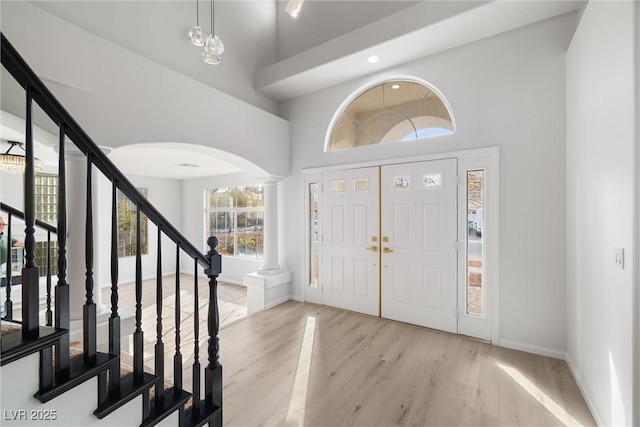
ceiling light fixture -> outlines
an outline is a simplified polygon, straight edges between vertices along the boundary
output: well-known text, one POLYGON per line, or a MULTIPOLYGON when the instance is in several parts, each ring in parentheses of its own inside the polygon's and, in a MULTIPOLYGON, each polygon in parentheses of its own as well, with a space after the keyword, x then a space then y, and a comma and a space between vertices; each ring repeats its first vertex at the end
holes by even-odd
MULTIPOLYGON (((15 141, 6 141, 11 146, 5 153, 0 155, 0 171, 4 171, 13 174, 20 174, 24 173, 26 166, 26 159, 25 155, 19 154, 13 154, 9 152, 16 146, 25 151, 23 147, 23 143, 15 141)), ((35 171, 41 171, 45 168, 43 163, 39 158, 34 158, 34 167, 35 171)))
POLYGON ((199 2, 200 1, 196 0, 196 25, 191 27, 188 33, 188 37, 192 44, 196 46, 204 46, 205 35, 203 29, 199 25, 199 2))
POLYGON ((221 61, 221 55, 224 51, 224 45, 220 38, 215 34, 214 19, 214 0, 211 0, 211 33, 207 37, 199 24, 198 20, 199 14, 199 0, 196 0, 196 25, 191 28, 188 33, 189 40, 196 46, 204 46, 201 56, 205 63, 213 65, 218 65, 221 61))
POLYGON ((377 63, 379 61, 379 57, 375 55, 372 55, 367 58, 367 61, 372 64, 377 63))
POLYGON ((213 65, 218 65, 221 61, 221 55, 224 51, 224 45, 220 38, 215 34, 214 25, 214 0, 211 0, 211 34, 207 36, 204 42, 204 47, 203 51, 201 55, 205 63, 213 65))
POLYGON ((295 19, 298 15, 301 9, 304 0, 290 0, 285 10, 288 13, 295 19))
POLYGON ((390 87, 394 90, 396 90, 400 88, 400 85, 396 84, 394 84, 390 87))

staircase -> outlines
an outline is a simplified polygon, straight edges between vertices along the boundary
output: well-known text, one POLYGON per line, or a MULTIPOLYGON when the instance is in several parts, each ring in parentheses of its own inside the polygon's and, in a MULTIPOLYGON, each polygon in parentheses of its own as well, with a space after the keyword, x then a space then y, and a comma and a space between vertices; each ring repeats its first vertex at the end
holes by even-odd
POLYGON ((173 227, 106 156, 56 99, 2 34, 1 39, 1 64, 25 90, 25 139, 24 210, 1 203, 0 208, 8 216, 7 239, 11 242, 12 224, 18 218, 25 223, 24 262, 20 278, 12 277, 10 256, 6 267, 4 312, 0 353, 0 425, 127 426, 165 425, 178 426, 222 425, 222 367, 219 362, 217 278, 221 270, 221 258, 216 250, 217 238, 208 238, 209 251, 204 255, 173 227), (57 227, 35 219, 35 178, 33 133, 35 104, 57 125, 59 133, 58 206, 57 227), (109 242, 111 283, 109 312, 105 321, 108 336, 104 345, 100 344, 98 315, 95 300, 93 246, 99 243, 93 234, 93 195, 92 175, 96 170, 111 182, 111 237, 109 242), (121 192, 136 206, 135 319, 131 350, 125 345, 126 335, 123 330, 124 314, 119 312, 118 303, 117 191, 121 192), (82 215, 85 220, 85 251, 83 259, 67 259, 67 241, 66 151, 74 146, 86 157, 86 208, 82 215), (155 294, 156 318, 152 362, 144 350, 142 303, 141 214, 157 227, 157 276, 155 294), (172 240, 176 250, 176 275, 173 313, 163 313, 161 238, 172 240), (54 267, 47 259, 45 296, 40 295, 40 273, 35 263, 35 236, 37 227, 48 235, 48 246, 57 241, 58 264, 54 267), (200 362, 199 310, 198 277, 202 270, 208 279, 206 361, 200 362), (180 344, 186 341, 181 330, 181 307, 193 304, 193 362, 186 365, 180 344), (180 259, 186 255, 192 260, 195 283, 193 301, 181 301, 180 280, 180 259), (70 317, 70 293, 86 295, 82 311, 80 341, 72 342, 72 323, 70 317), (168 353, 163 340, 163 316, 174 316, 175 339, 168 353), (85 283, 67 283, 67 264, 80 262, 84 265, 85 283), (15 309, 12 288, 18 289, 20 282, 21 310, 15 309), (183 388, 185 375, 191 375, 191 391, 183 388), (167 379, 164 368, 172 363, 173 375, 167 379))

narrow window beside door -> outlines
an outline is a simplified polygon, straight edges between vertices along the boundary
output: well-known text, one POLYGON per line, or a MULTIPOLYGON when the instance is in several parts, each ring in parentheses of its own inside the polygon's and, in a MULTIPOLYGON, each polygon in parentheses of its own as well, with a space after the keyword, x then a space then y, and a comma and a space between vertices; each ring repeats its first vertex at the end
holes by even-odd
POLYGON ((484 204, 484 170, 467 171, 467 213, 468 225, 467 248, 467 269, 466 304, 466 313, 470 315, 484 316, 484 288, 483 284, 484 258, 483 244, 484 204))
POLYGON ((309 202, 308 211, 310 213, 309 222, 309 272, 309 286, 316 288, 318 285, 318 269, 319 265, 318 261, 319 253, 319 239, 318 206, 318 191, 319 187, 318 182, 312 182, 308 184, 308 198, 309 202))

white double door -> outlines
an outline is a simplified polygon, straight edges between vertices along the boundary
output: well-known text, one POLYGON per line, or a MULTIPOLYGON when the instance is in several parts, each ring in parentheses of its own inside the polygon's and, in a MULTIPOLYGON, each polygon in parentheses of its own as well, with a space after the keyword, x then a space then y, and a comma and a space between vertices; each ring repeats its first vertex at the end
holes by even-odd
POLYGON ((330 172, 323 174, 322 222, 323 226, 323 304, 451 332, 457 332, 457 225, 457 159, 446 159, 330 172))

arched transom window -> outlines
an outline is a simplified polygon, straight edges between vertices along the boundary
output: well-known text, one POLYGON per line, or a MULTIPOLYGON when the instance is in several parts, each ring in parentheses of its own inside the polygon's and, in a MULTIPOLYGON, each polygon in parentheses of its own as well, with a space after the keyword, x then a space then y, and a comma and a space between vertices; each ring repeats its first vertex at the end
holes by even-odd
POLYGON ((336 113, 336 118, 326 145, 326 151, 333 151, 370 145, 412 140, 430 136, 449 134, 455 131, 452 115, 444 100, 435 89, 424 84, 406 80, 395 80, 379 84, 364 91, 336 113))

